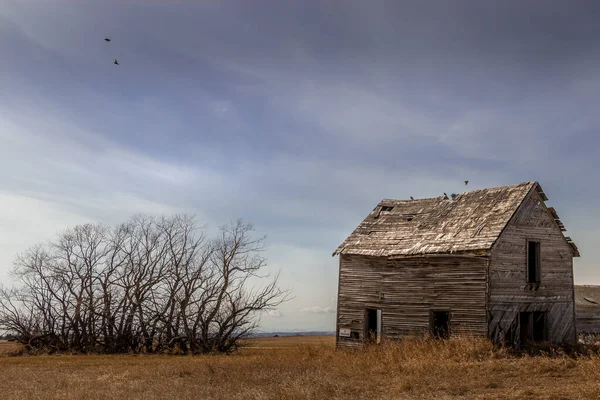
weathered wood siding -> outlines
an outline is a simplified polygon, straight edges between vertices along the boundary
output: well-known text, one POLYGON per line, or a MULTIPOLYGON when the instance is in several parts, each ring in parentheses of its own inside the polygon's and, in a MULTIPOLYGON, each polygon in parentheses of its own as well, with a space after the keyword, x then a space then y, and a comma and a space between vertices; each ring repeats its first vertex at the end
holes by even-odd
POLYGON ((577 333, 600 333, 600 286, 592 285, 575 285, 575 298, 576 320, 577 333))
POLYGON ((355 255, 341 255, 340 266, 338 308, 338 347, 361 347, 365 332, 365 308, 382 309, 382 339, 426 334, 429 329, 430 310, 450 310, 450 335, 468 333, 478 335, 487 335, 486 305, 486 276, 487 258, 467 258, 455 256, 390 260, 385 257, 375 257, 355 255), (339 328, 350 328, 359 334, 359 339, 339 338, 339 328))
POLYGON ((573 293, 573 252, 537 191, 532 190, 520 206, 492 249, 489 282, 489 333, 492 340, 503 340, 509 333, 514 339, 519 337, 518 312, 547 311, 547 319, 548 339, 555 342, 573 342, 575 338, 575 323, 573 293), (527 240, 540 241, 540 286, 527 283, 527 240))
POLYGON ((576 327, 578 333, 600 333, 600 307, 576 307, 576 327))

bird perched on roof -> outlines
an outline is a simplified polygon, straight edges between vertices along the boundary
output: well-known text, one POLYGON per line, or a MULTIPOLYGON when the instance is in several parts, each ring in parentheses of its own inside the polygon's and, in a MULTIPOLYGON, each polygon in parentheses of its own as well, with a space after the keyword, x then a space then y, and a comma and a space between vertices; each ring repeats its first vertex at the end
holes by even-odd
POLYGON ((115 66, 116 65, 120 65, 117 60, 116 58, 114 61, 115 66))
POLYGON ((444 197, 444 199, 448 199, 448 197, 446 193, 443 193, 444 197))
POLYGON ((414 199, 411 195, 410 198, 411 200, 415 200, 414 199))
POLYGON ((466 180, 464 181, 465 185, 468 185, 468 182, 470 181, 466 180))
POLYGON ((112 40, 110 38, 106 38, 104 39, 106 42, 110 42, 112 40))

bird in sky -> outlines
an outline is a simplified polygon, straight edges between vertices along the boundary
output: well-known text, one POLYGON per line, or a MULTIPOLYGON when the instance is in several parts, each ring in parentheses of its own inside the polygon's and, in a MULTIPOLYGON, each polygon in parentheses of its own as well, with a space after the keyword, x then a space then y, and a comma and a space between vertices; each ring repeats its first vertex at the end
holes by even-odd
POLYGON ((465 185, 468 185, 468 182, 470 181, 466 180, 464 181, 465 185))
POLYGON ((115 65, 121 65, 119 64, 117 59, 115 59, 114 62, 115 65))
POLYGON ((110 42, 112 40, 110 38, 106 38, 104 39, 106 42, 110 42))

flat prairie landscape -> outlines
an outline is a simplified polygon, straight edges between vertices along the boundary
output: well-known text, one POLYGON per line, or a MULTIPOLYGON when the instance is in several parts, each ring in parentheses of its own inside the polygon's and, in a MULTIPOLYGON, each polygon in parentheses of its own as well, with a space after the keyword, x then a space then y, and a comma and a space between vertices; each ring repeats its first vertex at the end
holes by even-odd
POLYGON ((334 337, 298 336, 246 340, 247 347, 236 354, 192 356, 120 355, 108 356, 90 355, 14 356, 7 354, 16 349, 12 343, 0 344, 3 353, 0 357, 0 398, 5 399, 327 399, 454 399, 600 399, 600 358, 596 356, 574 358, 559 354, 534 357, 510 355, 503 351, 496 351, 483 339, 453 339, 447 342, 415 341, 378 347, 359 352, 334 351, 334 337))

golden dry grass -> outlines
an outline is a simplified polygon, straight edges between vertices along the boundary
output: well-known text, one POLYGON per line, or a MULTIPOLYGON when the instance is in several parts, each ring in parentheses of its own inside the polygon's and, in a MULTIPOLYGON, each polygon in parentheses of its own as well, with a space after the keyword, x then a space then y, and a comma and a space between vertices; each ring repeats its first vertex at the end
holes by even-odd
POLYGON ((234 355, 182 356, 131 356, 127 355, 105 356, 0 356, 0 398, 8 399, 283 399, 369 398, 390 399, 460 398, 479 399, 600 399, 600 357, 572 359, 568 357, 512 357, 502 352, 494 352, 485 340, 455 339, 447 343, 425 342, 408 342, 356 352, 334 351, 334 337, 282 337, 250 340, 249 347, 234 355))

